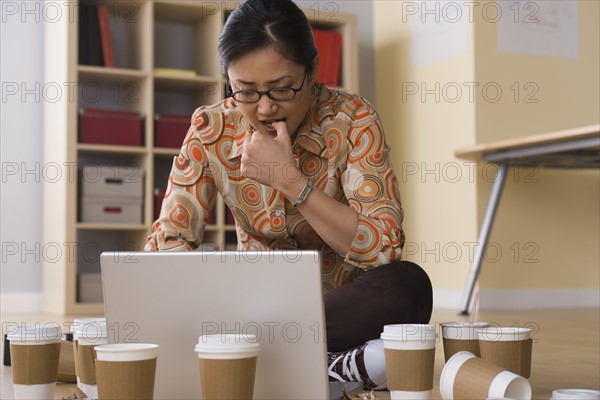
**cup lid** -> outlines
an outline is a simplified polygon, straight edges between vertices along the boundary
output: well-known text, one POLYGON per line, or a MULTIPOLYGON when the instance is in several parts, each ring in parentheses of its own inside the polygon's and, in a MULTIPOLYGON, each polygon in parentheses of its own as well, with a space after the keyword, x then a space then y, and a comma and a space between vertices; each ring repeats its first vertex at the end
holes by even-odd
POLYGON ((551 400, 561 400, 565 399, 574 400, 585 400, 600 399, 600 391, 596 390, 584 389, 557 389, 553 390, 551 400))
POLYGON ((466 327, 479 328, 483 328, 487 327, 491 324, 487 322, 477 322, 461 321, 458 321, 454 322, 444 322, 439 324, 443 327, 466 327))
POLYGON ((90 338, 95 339, 102 338, 106 338, 108 334, 107 326, 105 319, 90 319, 90 320, 82 322, 72 327, 74 339, 76 340, 90 338))
POLYGON ((257 353, 260 349, 260 345, 256 340, 256 335, 242 334, 215 334, 213 335, 203 335, 199 336, 198 342, 195 347, 195 352, 208 353, 257 353))
POLYGON ((385 325, 382 333, 381 334, 381 339, 388 340, 417 341, 434 340, 437 338, 437 332, 434 325, 424 324, 392 324, 388 325, 385 325))
POLYGON ((43 324, 38 323, 34 325, 22 325, 16 330, 7 335, 7 339, 14 344, 22 343, 23 344, 43 344, 60 342, 62 339, 62 331, 61 326, 55 323, 43 324))
POLYGON ((99 345, 94 348, 97 354, 97 359, 101 361, 113 361, 117 362, 124 361, 136 361, 147 360, 157 358, 159 345, 158 344, 144 343, 117 343, 113 344, 109 344, 99 345))

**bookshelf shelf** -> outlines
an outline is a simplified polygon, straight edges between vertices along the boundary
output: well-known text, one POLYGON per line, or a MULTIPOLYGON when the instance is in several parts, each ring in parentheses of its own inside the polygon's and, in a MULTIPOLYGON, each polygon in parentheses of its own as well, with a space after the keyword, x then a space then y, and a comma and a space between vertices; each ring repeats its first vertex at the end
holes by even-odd
POLYGON ((125 68, 107 67, 100 66, 78 65, 78 72, 83 76, 104 76, 109 77, 113 79, 117 78, 140 78, 140 79, 148 77, 149 74, 141 70, 125 68))
POLYGON ((175 84, 181 87, 197 87, 201 86, 205 84, 219 84, 225 81, 218 77, 208 76, 200 76, 198 75, 194 76, 178 75, 175 73, 171 73, 155 72, 154 75, 155 83, 158 85, 171 85, 175 84))
MULTIPOLYGON (((208 2, 181 0, 100 0, 99 4, 107 7, 115 67, 84 65, 79 62, 80 36, 78 16, 45 23, 45 82, 74 82, 78 84, 76 98, 66 98, 54 103, 44 102, 44 161, 67 165, 76 163, 82 174, 88 165, 135 165, 144 171, 142 219, 140 224, 98 223, 83 223, 78 220, 80 201, 78 178, 44 184, 44 202, 46 209, 53 210, 44 214, 43 240, 47 243, 77 243, 81 249, 92 244, 104 251, 143 249, 156 212, 155 188, 158 193, 166 188, 173 159, 179 152, 178 148, 154 147, 155 133, 155 115, 167 113, 190 116, 198 106, 213 104, 224 98, 224 88, 217 48, 219 36, 225 19, 239 2, 208 2), (101 108, 137 112, 143 119, 143 147, 78 143, 79 110, 86 108, 101 108), (180 70, 194 71, 192 76, 180 70)), ((103 314, 103 305, 99 302, 81 302, 80 275, 99 273, 99 261, 88 259, 79 251, 74 257, 43 265, 44 312, 63 314, 103 314)), ((340 87, 355 93, 358 87, 356 21, 354 16, 336 12, 334 21, 311 19, 314 9, 305 11, 316 26, 341 32, 343 37, 340 87)), ((214 208, 214 223, 205 227, 204 244, 216 244, 222 249, 236 249, 235 225, 228 224, 225 204, 219 195, 214 208)), ((63 7, 62 15, 68 15, 73 2, 57 2, 56 7, 63 7)))
POLYGON ((140 224, 115 224, 93 223, 77 223, 77 229, 82 230, 100 230, 123 231, 146 231, 150 229, 150 225, 140 224))
POLYGON ((153 148, 153 153, 158 156, 177 156, 179 153, 179 148, 153 148))
POLYGON ((147 153, 147 148, 139 146, 129 146, 107 145, 91 144, 81 143, 77 143, 77 150, 81 152, 94 153, 106 153, 110 154, 114 153, 129 154, 138 155, 147 153))

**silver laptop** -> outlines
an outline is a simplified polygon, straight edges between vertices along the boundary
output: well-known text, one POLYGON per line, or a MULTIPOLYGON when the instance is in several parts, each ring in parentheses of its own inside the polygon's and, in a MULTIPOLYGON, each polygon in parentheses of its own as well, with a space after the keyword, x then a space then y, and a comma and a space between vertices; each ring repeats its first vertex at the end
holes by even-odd
MULTIPOLYGON (((329 399, 324 317, 321 282, 321 258, 317 251, 220 252, 205 252, 147 253, 141 252, 106 252, 101 255, 101 266, 105 313, 109 330, 109 342, 146 342, 160 344, 155 385, 155 399, 200 399, 199 369, 194 346, 201 334, 239 332, 257 335, 261 348, 257 362, 255 389, 255 399, 329 399)), ((339 396, 332 393, 332 399, 339 396)))

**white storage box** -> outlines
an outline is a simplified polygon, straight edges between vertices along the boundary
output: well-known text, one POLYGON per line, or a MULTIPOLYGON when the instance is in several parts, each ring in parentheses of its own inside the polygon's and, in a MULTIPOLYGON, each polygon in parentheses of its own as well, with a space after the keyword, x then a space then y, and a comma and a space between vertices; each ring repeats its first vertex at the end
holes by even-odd
POLYGON ((78 302, 102 302, 103 300, 102 281, 100 273, 82 273, 78 275, 78 302))
POLYGON ((143 194, 144 170, 140 167, 132 165, 113 165, 109 166, 93 164, 87 164, 80 171, 81 193, 82 197, 93 197, 116 198, 126 197, 133 198, 142 198, 143 194))
POLYGON ((142 215, 142 198, 137 198, 115 197, 111 198, 101 197, 92 197, 84 196, 81 202, 82 210, 81 217, 81 221, 85 223, 105 223, 128 224, 141 224, 143 220, 142 215))

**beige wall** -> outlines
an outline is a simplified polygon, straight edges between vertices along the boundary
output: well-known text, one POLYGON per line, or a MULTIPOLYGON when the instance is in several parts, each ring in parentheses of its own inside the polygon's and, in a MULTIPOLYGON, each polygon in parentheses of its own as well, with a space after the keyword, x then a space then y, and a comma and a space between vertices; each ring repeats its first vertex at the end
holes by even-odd
POLYGON ((422 99, 420 90, 435 88, 436 83, 443 85, 448 82, 468 82, 473 80, 473 52, 427 67, 412 69, 410 63, 410 26, 399 22, 403 11, 401 1, 382 1, 375 4, 376 81, 377 107, 383 122, 399 182, 405 214, 405 229, 407 236, 404 258, 418 263, 424 267, 432 279, 435 288, 460 290, 465 283, 468 265, 468 247, 463 246, 465 242, 472 242, 476 236, 476 196, 474 178, 469 176, 472 170, 468 163, 455 159, 453 155, 454 148, 475 142, 474 101, 465 96, 455 103, 435 99, 429 95, 422 99), (415 90, 415 84, 419 91, 418 95, 408 95, 415 90))
MULTIPOLYGON (((503 256, 496 262, 487 263, 482 271, 480 282, 481 289, 533 288, 598 288, 600 280, 600 214, 600 175, 598 171, 530 170, 512 171, 506 184, 496 223, 490 238, 503 252, 503 256)), ((495 51, 496 35, 495 25, 479 19, 475 21, 475 78, 480 83, 495 82, 504 90, 500 101, 494 103, 479 96, 476 103, 476 142, 482 143, 598 123, 600 110, 599 53, 599 1, 579 1, 579 59, 567 60, 557 58, 499 53, 495 51), (516 82, 520 88, 520 94, 515 98, 516 82)), ((479 218, 483 216, 491 184, 480 178, 478 182, 478 200, 479 218)))
MULTIPOLYGON (((580 1, 580 59, 563 60, 496 52, 495 25, 477 18, 469 25, 471 42, 467 53, 422 67, 412 68, 410 64, 410 31, 408 23, 403 23, 403 1, 376 1, 374 7, 377 107, 383 121, 400 185, 406 217, 407 245, 404 258, 420 263, 431 276, 436 292, 460 293, 465 283, 481 221, 488 200, 495 168, 480 166, 453 157, 454 150, 465 146, 594 123, 598 123, 599 93, 598 72, 598 2, 580 1), (484 99, 479 89, 475 101, 464 93, 456 104, 441 96, 438 102, 432 96, 404 96, 408 84, 433 89, 437 81, 442 87, 450 82, 465 87, 464 82, 496 83, 504 90, 500 101, 493 103, 484 99), (537 88, 538 92, 527 99, 539 99, 538 103, 525 103, 525 96, 537 88), (516 104, 514 100, 514 82, 519 84, 520 91, 516 104), (525 86, 529 81, 538 86, 525 86)), ((495 247, 489 251, 480 281, 481 290, 532 288, 597 288, 599 284, 599 175, 597 171, 590 172, 522 169, 510 172, 491 239, 495 247)))

